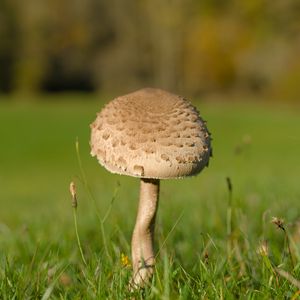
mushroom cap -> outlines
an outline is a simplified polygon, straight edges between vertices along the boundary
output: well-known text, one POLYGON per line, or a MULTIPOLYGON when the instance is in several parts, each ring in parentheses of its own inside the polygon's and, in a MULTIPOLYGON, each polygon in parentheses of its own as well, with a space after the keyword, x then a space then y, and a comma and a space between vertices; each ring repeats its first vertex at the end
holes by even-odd
POLYGON ((207 166, 212 152, 210 133, 195 107, 184 98, 159 89, 146 88, 117 98, 108 103, 97 116, 96 120, 91 125, 91 155, 96 156, 100 164, 113 173, 143 178, 154 178, 159 179, 178 178, 195 175, 207 166))

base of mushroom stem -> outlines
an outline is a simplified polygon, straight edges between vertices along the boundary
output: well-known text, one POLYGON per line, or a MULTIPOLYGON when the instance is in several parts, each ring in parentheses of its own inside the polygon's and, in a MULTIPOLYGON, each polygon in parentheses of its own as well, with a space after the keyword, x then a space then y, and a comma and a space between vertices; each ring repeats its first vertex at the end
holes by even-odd
POLYGON ((130 288, 133 290, 138 288, 142 288, 146 286, 150 281, 153 275, 154 271, 154 260, 151 264, 140 267, 138 271, 134 274, 130 282, 130 288))
POLYGON ((131 245, 132 253, 133 275, 131 281, 131 285, 136 288, 145 286, 150 280, 153 274, 154 270, 155 258, 153 246, 154 230, 156 213, 158 205, 159 189, 159 179, 141 179, 140 196, 137 217, 135 227, 133 233, 131 245))

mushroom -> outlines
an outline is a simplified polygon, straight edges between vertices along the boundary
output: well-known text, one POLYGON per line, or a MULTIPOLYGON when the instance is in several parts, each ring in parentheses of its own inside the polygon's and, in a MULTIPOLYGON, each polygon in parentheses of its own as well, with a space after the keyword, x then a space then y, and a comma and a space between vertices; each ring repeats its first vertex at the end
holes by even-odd
POLYGON ((181 178, 198 174, 208 164, 212 151, 210 133, 195 107, 184 98, 159 89, 146 88, 117 98, 108 103, 97 116, 96 120, 91 125, 91 156, 96 156, 100 164, 113 173, 141 178, 139 204, 136 222, 132 238, 132 255, 133 275, 131 283, 135 286, 142 286, 149 281, 154 271, 155 257, 153 247, 154 228, 159 196, 159 189, 160 179, 181 178))

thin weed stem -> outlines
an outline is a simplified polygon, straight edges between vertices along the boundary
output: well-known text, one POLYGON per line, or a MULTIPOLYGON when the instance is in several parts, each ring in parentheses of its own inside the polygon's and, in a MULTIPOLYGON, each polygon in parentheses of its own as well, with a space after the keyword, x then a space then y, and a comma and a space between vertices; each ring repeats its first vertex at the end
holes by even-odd
POLYGON ((231 260, 233 244, 233 217, 232 198, 233 190, 232 183, 230 177, 226 177, 226 180, 228 192, 228 196, 227 215, 227 254, 229 262, 230 266, 231 264, 231 260))
POLYGON ((80 253, 83 263, 87 266, 86 260, 85 260, 80 240, 78 231, 77 214, 77 210, 78 204, 77 197, 76 186, 74 182, 71 182, 70 185, 70 192, 72 199, 73 217, 77 242, 80 253))
POLYGON ((155 254, 155 259, 156 259, 165 245, 170 236, 179 222, 183 216, 184 212, 183 211, 177 219, 170 231, 168 233, 166 237, 162 243, 161 247, 158 250, 156 256, 155 254))
POLYGON ((81 243, 79 236, 78 230, 77 217, 77 208, 75 207, 73 207, 73 215, 75 230, 77 241, 78 247, 80 252, 81 258, 85 266, 87 266, 87 263, 84 256, 82 248, 81 243))
POLYGON ((263 262, 263 271, 262 269, 263 275, 263 276, 267 277, 265 279, 268 277, 265 270, 267 270, 271 273, 270 274, 274 275, 275 279, 276 285, 279 286, 279 281, 277 273, 275 267, 273 267, 272 263, 268 255, 261 253, 263 262))
POLYGON ((118 183, 117 181, 117 185, 114 191, 114 193, 107 210, 103 218, 102 219, 102 223, 104 224, 110 213, 114 202, 117 197, 119 191, 120 185, 119 181, 118 183))
POLYGON ((119 189, 120 185, 118 181, 117 183, 117 187, 115 189, 113 196, 109 205, 103 218, 100 218, 100 223, 102 239, 105 251, 105 252, 107 256, 111 261, 112 263, 112 259, 110 254, 109 251, 106 238, 104 224, 108 217, 110 213, 114 202, 117 196, 119 189))
POLYGON ((283 259, 286 250, 285 249, 287 248, 293 270, 295 268, 295 264, 294 263, 292 254, 290 246, 289 236, 288 233, 285 228, 284 224, 284 220, 276 217, 273 217, 271 221, 271 222, 277 226, 277 228, 283 231, 285 239, 284 240, 284 246, 283 259))
POLYGON ((100 224, 100 227, 102 239, 103 244, 106 255, 110 260, 112 263, 112 258, 109 251, 107 243, 105 231, 104 224, 108 217, 111 211, 112 207, 113 204, 118 194, 120 184, 121 183, 117 182, 117 187, 116 187, 112 198, 103 218, 102 218, 98 207, 95 198, 92 193, 87 180, 86 174, 84 170, 81 158, 79 144, 78 137, 75 144, 77 159, 81 175, 81 178, 85 189, 91 202, 92 202, 95 211, 100 224))
POLYGON ((99 220, 100 222, 101 220, 101 218, 98 206, 97 207, 96 201, 94 197, 88 184, 87 178, 83 167, 80 152, 78 136, 76 139, 76 143, 75 143, 77 159, 81 175, 81 179, 89 197, 89 198, 93 204, 96 214, 99 220))

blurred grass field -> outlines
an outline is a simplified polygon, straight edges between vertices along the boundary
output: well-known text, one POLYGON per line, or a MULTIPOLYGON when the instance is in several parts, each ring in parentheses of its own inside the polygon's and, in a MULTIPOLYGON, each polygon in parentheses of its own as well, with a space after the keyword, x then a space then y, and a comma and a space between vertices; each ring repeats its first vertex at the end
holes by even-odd
MULTIPOLYGON (((68 95, 36 102, 0 102, 0 260, 0 294, 3 299, 61 299, 124 299, 129 296, 126 287, 131 268, 121 265, 121 253, 130 257, 130 241, 136 214, 139 186, 138 179, 110 174, 89 155, 89 125, 105 102, 95 96, 74 96, 68 95), (76 183, 78 191, 78 225, 80 237, 88 267, 82 265, 76 242, 69 188, 71 179, 76 183), (78 163, 75 144, 77 138, 79 143, 80 156, 89 187, 102 217, 110 210, 109 215, 104 225, 108 254, 104 248, 104 242, 94 205, 84 184, 78 163), (110 203, 115 194, 115 201, 110 203)), ((160 203, 156 231, 156 252, 160 248, 157 270, 152 289, 144 291, 149 299, 235 299, 241 294, 250 299, 292 298, 298 288, 265 269, 256 250, 262 240, 268 240, 273 265, 280 265, 296 277, 300 275, 299 268, 299 240, 293 235, 296 222, 300 220, 300 190, 299 186, 300 164, 300 111, 298 106, 290 107, 277 104, 251 103, 195 102, 213 135, 213 157, 208 168, 197 177, 180 180, 162 181, 160 203), (236 258, 236 251, 232 250, 233 262, 228 264, 228 194, 225 177, 230 177, 233 185, 233 234, 242 258, 236 258), (284 217, 289 234, 295 243, 293 250, 294 259, 298 263, 293 270, 286 254, 283 234, 270 223, 271 216, 284 217)), ((136 298, 143 298, 142 293, 137 293, 136 298)))

